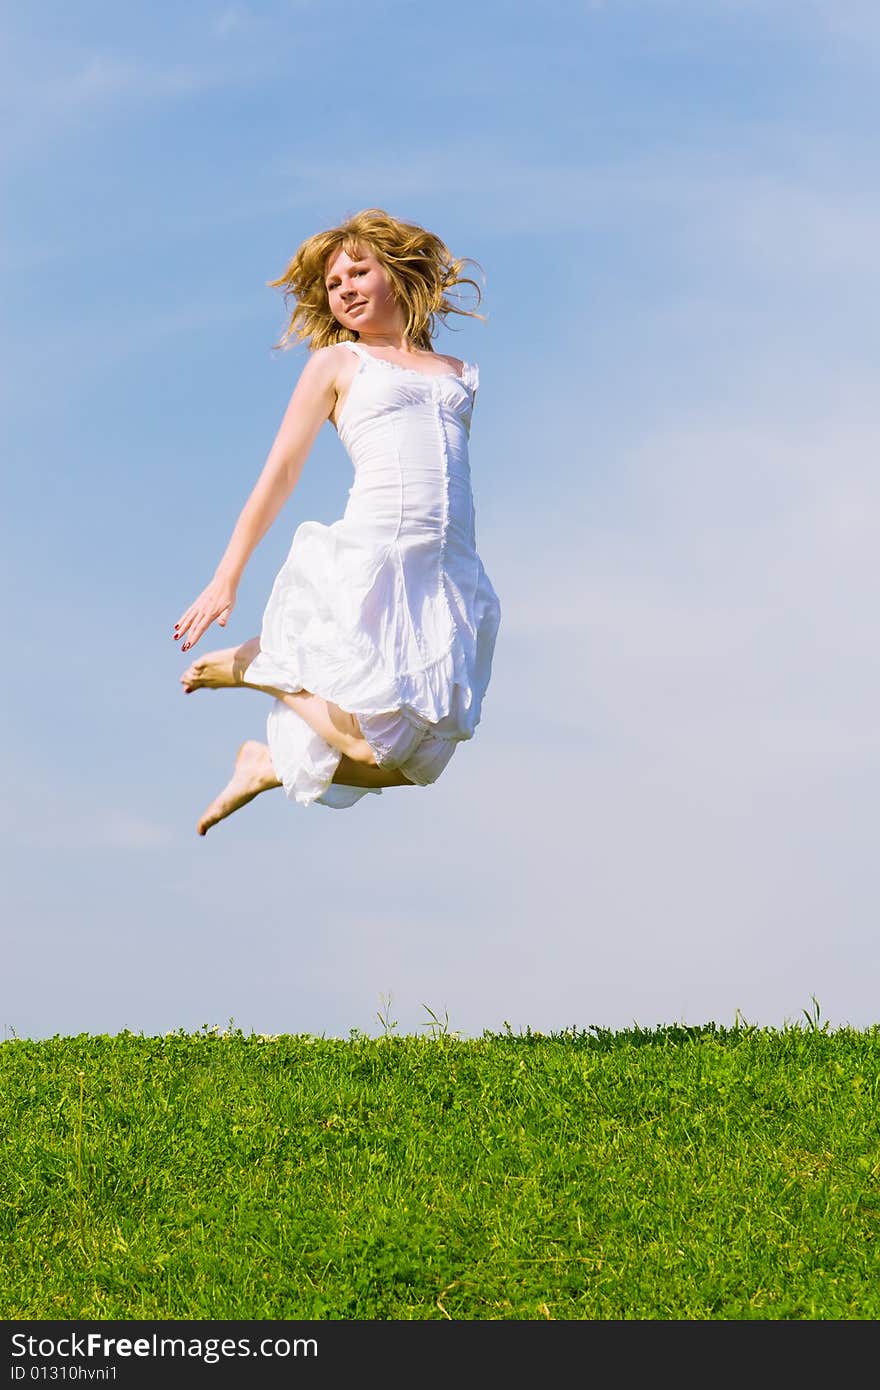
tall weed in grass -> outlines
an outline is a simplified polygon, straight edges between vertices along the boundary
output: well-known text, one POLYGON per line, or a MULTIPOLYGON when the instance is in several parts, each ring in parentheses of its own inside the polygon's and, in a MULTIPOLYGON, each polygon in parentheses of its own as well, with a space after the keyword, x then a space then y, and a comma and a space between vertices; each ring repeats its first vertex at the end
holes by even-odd
POLYGON ((816 1014, 781 1030, 718 1026, 489 1034, 464 1040, 435 1015, 428 1036, 396 1037, 388 1000, 381 1037, 246 1036, 234 1028, 150 1037, 129 1033, 1 1043, 0 1314, 5 1319, 873 1319, 880 1316, 880 1111, 880 1029, 829 1031, 816 1014))

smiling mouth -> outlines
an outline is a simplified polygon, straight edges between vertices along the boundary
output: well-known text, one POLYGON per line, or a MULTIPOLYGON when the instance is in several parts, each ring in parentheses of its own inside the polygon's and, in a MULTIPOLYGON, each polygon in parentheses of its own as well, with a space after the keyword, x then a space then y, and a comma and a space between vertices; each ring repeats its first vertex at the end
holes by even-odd
POLYGON ((366 301, 359 301, 353 305, 349 306, 347 312, 351 313, 356 309, 361 307, 365 307, 366 301))

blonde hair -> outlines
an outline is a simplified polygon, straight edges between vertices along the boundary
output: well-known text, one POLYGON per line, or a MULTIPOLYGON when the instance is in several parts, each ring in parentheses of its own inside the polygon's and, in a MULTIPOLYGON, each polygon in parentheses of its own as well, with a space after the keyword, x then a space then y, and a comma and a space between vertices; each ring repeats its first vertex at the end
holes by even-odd
POLYGON ((267 283, 272 288, 283 288, 285 303, 296 302, 285 331, 275 348, 291 347, 293 339, 307 340, 310 352, 337 342, 358 340, 358 333, 342 326, 331 313, 325 281, 328 260, 342 249, 352 258, 370 252, 380 262, 390 279, 395 297, 406 315, 405 335, 415 346, 431 351, 438 319, 445 322, 448 315, 455 314, 484 319, 484 315, 456 304, 448 295, 457 286, 472 285, 478 305, 482 298, 478 283, 463 273, 468 265, 480 266, 469 258, 455 258, 440 238, 421 227, 398 219, 377 207, 360 211, 336 227, 316 234, 303 242, 280 277, 267 283))

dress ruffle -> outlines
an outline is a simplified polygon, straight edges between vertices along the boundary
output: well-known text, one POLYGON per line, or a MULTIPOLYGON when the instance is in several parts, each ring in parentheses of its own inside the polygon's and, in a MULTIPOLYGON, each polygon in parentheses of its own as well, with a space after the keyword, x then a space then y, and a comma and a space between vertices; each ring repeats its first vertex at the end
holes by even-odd
POLYGON ((455 714, 462 738, 471 738, 478 723, 498 625, 497 600, 481 566, 473 607, 473 626, 457 626, 447 603, 442 611, 449 630, 447 649, 416 670, 394 670, 395 655, 410 648, 414 618, 402 593, 395 556, 347 555, 341 565, 334 527, 308 521, 298 528, 288 557, 278 574, 264 615, 259 653, 244 673, 244 683, 271 687, 291 693, 305 689, 357 716, 403 709, 432 725, 455 714))

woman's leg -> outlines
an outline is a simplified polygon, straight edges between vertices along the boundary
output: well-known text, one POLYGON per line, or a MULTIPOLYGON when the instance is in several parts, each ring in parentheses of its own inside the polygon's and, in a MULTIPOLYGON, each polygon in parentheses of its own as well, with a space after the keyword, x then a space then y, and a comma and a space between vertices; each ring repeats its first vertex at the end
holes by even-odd
MULTIPOLYGON (((263 792, 282 785, 275 773, 267 745, 249 739, 240 747, 235 763, 232 778, 204 812, 197 825, 199 835, 205 835, 210 827, 239 809, 263 792)), ((414 785, 401 772, 385 770, 352 761, 343 755, 333 778, 334 782, 356 787, 383 788, 414 785)))
POLYGON ((416 785, 398 769, 390 769, 355 761, 343 755, 333 777, 332 782, 359 788, 380 789, 401 786, 416 785))
POLYGON ((180 679, 186 694, 201 688, 219 689, 239 687, 257 690, 281 700, 297 713, 325 742, 353 762, 378 770, 374 753, 364 737, 356 717, 331 702, 304 690, 293 694, 270 687, 246 683, 243 679, 244 673, 259 651, 259 638, 255 637, 239 646, 208 653, 194 661, 180 679))

